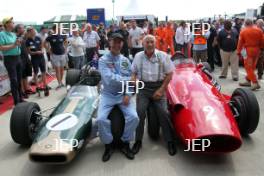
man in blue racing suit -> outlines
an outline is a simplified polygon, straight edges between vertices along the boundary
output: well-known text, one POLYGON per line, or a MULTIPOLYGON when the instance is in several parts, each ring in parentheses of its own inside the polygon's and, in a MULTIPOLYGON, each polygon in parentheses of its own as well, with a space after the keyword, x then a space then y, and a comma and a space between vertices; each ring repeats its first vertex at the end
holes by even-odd
POLYGON ((128 159, 134 159, 134 155, 130 148, 130 141, 133 140, 135 129, 137 128, 139 121, 135 106, 130 102, 131 94, 121 93, 123 89, 124 82, 131 80, 131 63, 127 58, 120 54, 120 52, 123 46, 123 39, 122 35, 116 33, 112 35, 110 42, 110 52, 106 54, 99 59, 99 70, 101 74, 102 78, 102 83, 103 87, 99 104, 97 122, 99 131, 99 135, 101 140, 105 145, 105 151, 102 158, 104 162, 109 160, 114 150, 113 147, 113 136, 111 130, 111 122, 108 118, 108 116, 115 105, 117 105, 124 114, 125 121, 125 125, 123 134, 121 138, 122 144, 121 148, 121 152, 125 154, 128 159))

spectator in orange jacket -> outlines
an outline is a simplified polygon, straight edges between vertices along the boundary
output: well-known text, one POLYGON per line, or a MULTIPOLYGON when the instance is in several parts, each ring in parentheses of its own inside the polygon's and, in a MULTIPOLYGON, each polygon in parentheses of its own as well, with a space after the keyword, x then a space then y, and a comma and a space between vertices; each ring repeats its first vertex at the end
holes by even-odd
POLYGON ((155 31, 156 43, 156 48, 159 50, 163 50, 164 46, 164 42, 165 34, 164 27, 162 23, 160 23, 158 27, 155 31))
POLYGON ((168 48, 170 48, 170 51, 171 55, 174 55, 175 51, 174 48, 174 44, 173 42, 175 33, 171 24, 171 22, 168 22, 166 28, 164 29, 165 33, 165 42, 163 51, 167 53, 168 48))
POLYGON ((256 90, 260 88, 260 86, 258 83, 258 81, 254 71, 255 71, 256 67, 259 57, 260 53, 260 49, 262 44, 263 37, 263 33, 260 29, 253 25, 253 21, 249 19, 248 18, 245 22, 245 28, 241 31, 238 44, 237 51, 239 57, 242 57, 241 52, 244 47, 247 55, 244 61, 244 66, 247 74, 246 79, 246 81, 244 82, 239 83, 240 86, 251 86, 251 90, 256 90))

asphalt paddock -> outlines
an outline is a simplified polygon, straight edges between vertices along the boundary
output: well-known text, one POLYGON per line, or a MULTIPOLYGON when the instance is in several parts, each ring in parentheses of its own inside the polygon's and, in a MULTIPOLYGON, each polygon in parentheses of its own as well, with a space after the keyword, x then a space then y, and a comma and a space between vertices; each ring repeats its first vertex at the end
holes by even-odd
MULTIPOLYGON (((48 175, 81 176, 90 175, 94 176, 98 175, 121 176, 136 176, 140 175, 153 176, 158 175, 193 176, 202 176, 206 175, 215 176, 262 176, 264 172, 263 162, 264 164, 264 140, 263 136, 264 132, 263 116, 264 112, 263 108, 264 102, 264 82, 262 79, 261 83, 262 89, 255 92, 260 106, 260 121, 257 130, 251 135, 243 139, 243 143, 240 149, 232 153, 220 155, 207 155, 189 152, 184 152, 184 146, 178 142, 178 153, 174 156, 169 156, 164 143, 161 138, 159 141, 151 141, 145 133, 142 149, 132 161, 128 160, 117 150, 108 162, 104 163, 101 160, 102 154, 104 150, 104 146, 100 143, 99 139, 95 139, 89 143, 83 151, 70 163, 66 165, 45 165, 31 162, 28 157, 28 148, 21 147, 12 141, 9 131, 9 122, 11 110, 0 116, 0 175, 21 176, 44 176, 48 175)), ((35 94, 27 101, 33 101, 38 103, 42 109, 48 108, 54 106, 63 98, 66 93, 65 89, 58 90, 52 89, 51 96, 39 98, 35 94)), ((218 80, 222 87, 222 93, 231 94, 235 88, 239 87, 237 82, 233 82, 229 73, 228 79, 222 80, 218 80)), ((240 79, 243 79, 245 71, 240 67, 240 79)), ((220 71, 218 67, 213 74, 218 78, 220 71)), ((50 84, 54 89, 58 83, 54 81, 50 84)))

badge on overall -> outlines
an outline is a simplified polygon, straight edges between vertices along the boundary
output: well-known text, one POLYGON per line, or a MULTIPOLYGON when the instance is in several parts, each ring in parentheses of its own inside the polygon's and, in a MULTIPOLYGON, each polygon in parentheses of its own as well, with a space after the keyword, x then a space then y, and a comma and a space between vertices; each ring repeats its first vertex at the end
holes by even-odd
POLYGON ((128 69, 128 63, 125 61, 121 63, 122 68, 124 69, 128 69))

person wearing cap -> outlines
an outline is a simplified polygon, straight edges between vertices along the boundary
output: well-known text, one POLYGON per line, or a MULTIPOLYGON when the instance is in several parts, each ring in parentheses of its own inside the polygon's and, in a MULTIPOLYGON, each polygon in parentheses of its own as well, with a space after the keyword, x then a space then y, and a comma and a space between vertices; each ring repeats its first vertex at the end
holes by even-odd
POLYGON ((27 33, 28 37, 26 41, 26 44, 27 50, 31 57, 31 62, 33 67, 34 75, 34 81, 36 85, 37 89, 35 90, 40 91, 42 88, 39 87, 37 79, 38 74, 40 69, 42 76, 43 88, 44 92, 45 96, 48 96, 49 94, 49 89, 46 82, 46 68, 43 50, 44 46, 43 47, 43 42, 40 37, 36 36, 36 32, 34 28, 30 26, 30 27, 27 28, 27 33))
POLYGON ((135 57, 132 64, 132 76, 131 80, 134 81, 139 80, 144 82, 144 88, 139 90, 136 99, 136 107, 137 111, 140 121, 138 126, 136 130, 136 141, 134 145, 132 150, 134 154, 137 154, 142 146, 142 142, 144 131, 146 112, 150 102, 152 102, 156 111, 162 130, 164 136, 164 140, 167 142, 168 152, 171 155, 175 155, 177 151, 175 143, 175 139, 171 122, 167 106, 166 91, 168 85, 172 77, 174 66, 171 60, 169 55, 162 51, 155 49, 156 40, 153 35, 146 35, 143 40, 144 51, 138 53, 135 57))
POLYGON ((105 145, 105 150, 102 159, 104 162, 109 160, 114 150, 112 142, 113 142, 113 137, 111 131, 111 122, 108 118, 108 116, 115 105, 117 105, 124 114, 125 121, 125 125, 123 134, 121 138, 123 144, 121 146, 121 152, 129 159, 134 159, 134 155, 130 148, 130 141, 133 141, 134 133, 139 121, 138 116, 133 104, 130 100, 131 96, 128 92, 122 92, 123 88, 123 84, 131 79, 131 64, 128 58, 124 57, 120 52, 122 48, 124 39, 122 35, 116 33, 111 36, 110 42, 110 52, 106 54, 99 59, 99 70, 101 74, 102 78, 102 82, 103 88, 101 93, 101 97, 98 110, 97 125, 98 123, 99 135, 101 140, 105 145))
POLYGON ((8 74, 10 81, 10 85, 13 98, 14 102, 15 105, 21 102, 23 102, 21 86, 22 70, 22 65, 20 56, 21 50, 20 51, 21 39, 17 38, 16 34, 12 32, 14 29, 13 17, 8 17, 3 19, 2 23, 4 27, 4 31, 0 32, 0 51, 2 51, 4 58, 4 64, 8 73, 8 74))

